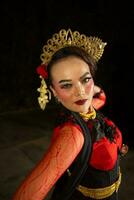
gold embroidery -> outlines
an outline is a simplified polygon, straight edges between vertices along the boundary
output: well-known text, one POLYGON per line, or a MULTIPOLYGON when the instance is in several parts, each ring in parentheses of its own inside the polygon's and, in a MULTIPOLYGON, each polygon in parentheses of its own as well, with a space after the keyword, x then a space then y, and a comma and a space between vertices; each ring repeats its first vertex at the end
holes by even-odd
POLYGON ((117 181, 111 185, 107 187, 94 189, 85 187, 80 185, 76 188, 79 191, 85 196, 88 197, 95 199, 103 199, 108 197, 112 195, 116 190, 117 193, 120 184, 121 182, 121 172, 119 172, 119 177, 117 181))

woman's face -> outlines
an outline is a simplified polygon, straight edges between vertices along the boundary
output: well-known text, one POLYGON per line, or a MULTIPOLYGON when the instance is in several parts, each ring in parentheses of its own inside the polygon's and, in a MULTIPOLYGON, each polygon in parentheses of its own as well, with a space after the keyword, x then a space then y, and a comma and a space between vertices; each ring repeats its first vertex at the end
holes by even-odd
POLYGON ((88 64, 81 59, 79 58, 74 56, 70 56, 70 57, 62 59, 53 65, 51 70, 52 82, 51 90, 52 90, 55 97, 57 97, 61 104, 68 109, 75 112, 82 112, 87 113, 89 110, 92 101, 94 88, 94 83, 88 64))

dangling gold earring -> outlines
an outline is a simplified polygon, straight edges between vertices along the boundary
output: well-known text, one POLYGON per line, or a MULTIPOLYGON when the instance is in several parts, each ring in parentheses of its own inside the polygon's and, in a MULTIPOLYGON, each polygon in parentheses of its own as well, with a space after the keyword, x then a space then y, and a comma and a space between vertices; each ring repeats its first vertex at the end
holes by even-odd
POLYGON ((42 79, 42 76, 40 76, 41 80, 41 84, 40 88, 37 89, 38 92, 40 92, 40 96, 38 97, 38 101, 41 108, 43 111, 45 109, 46 105, 51 99, 51 93, 49 89, 47 89, 47 86, 45 81, 43 77, 42 79))

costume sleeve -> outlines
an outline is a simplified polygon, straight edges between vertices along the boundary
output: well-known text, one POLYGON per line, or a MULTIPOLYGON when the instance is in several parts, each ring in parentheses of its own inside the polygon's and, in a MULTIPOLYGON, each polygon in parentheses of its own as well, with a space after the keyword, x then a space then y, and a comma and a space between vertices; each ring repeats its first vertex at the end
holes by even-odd
POLYGON ((13 198, 13 200, 43 200, 47 195, 47 194, 59 178, 66 170, 70 165, 76 157, 80 151, 82 147, 84 142, 84 138, 80 130, 76 127, 72 125, 72 126, 67 125, 60 129, 59 128, 59 132, 55 138, 55 139, 51 144, 46 153, 42 159, 39 163, 26 178, 20 186, 16 192, 13 198))
POLYGON ((106 102, 106 95, 104 91, 102 89, 101 91, 93 96, 92 104, 93 106, 96 110, 100 109, 103 105, 104 107, 104 105, 106 102))

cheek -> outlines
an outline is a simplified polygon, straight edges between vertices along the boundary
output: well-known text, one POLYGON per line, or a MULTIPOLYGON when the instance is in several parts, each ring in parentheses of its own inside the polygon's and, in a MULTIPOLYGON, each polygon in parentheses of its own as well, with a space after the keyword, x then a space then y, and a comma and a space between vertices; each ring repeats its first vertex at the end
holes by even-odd
POLYGON ((59 99, 63 101, 67 101, 70 97, 70 93, 67 91, 63 89, 57 88, 59 89, 56 89, 57 96, 59 99))
POLYGON ((91 81, 87 84, 86 85, 85 89, 86 93, 93 93, 94 83, 95 82, 91 81))

